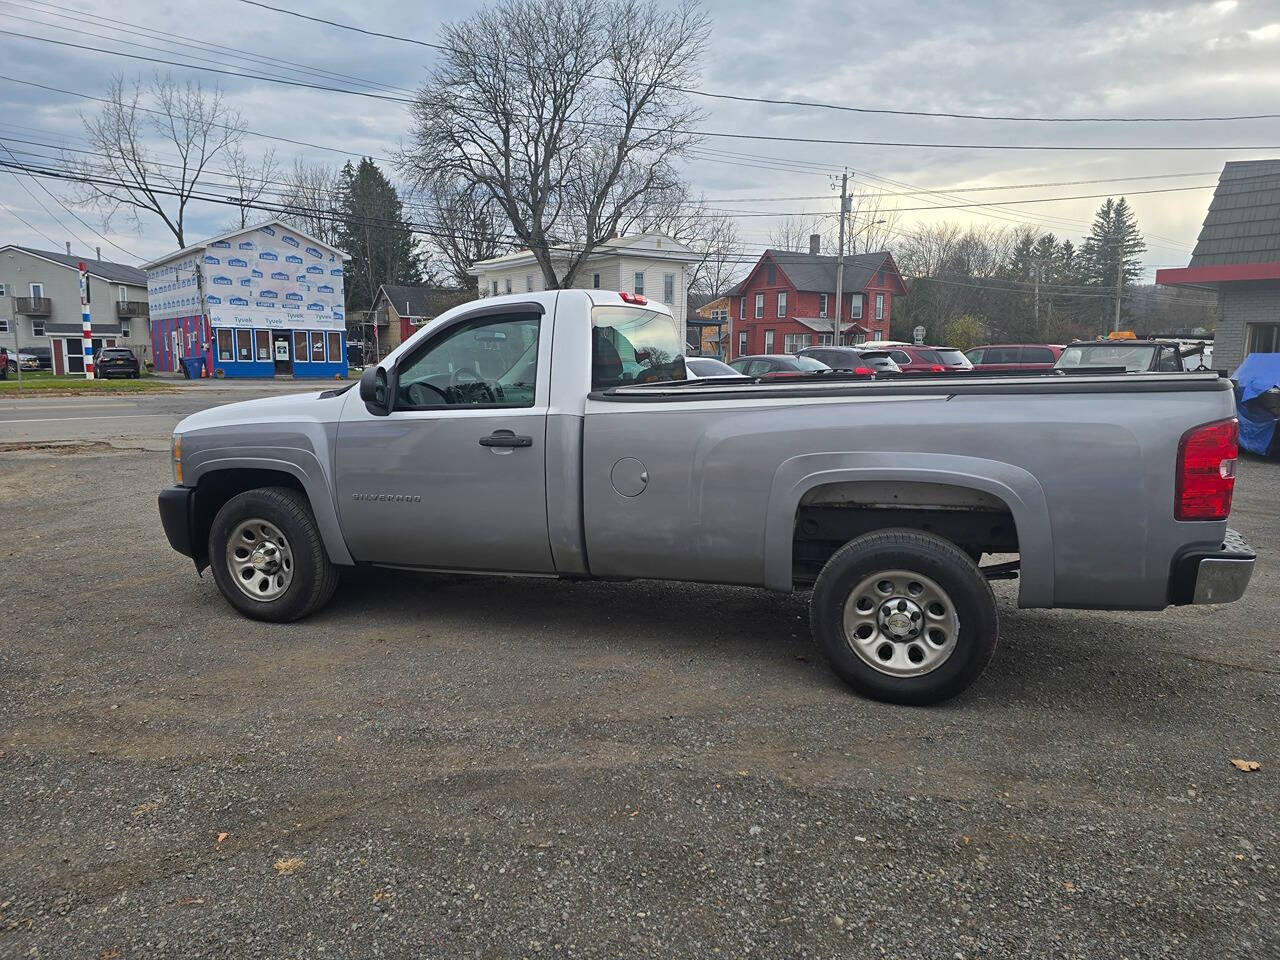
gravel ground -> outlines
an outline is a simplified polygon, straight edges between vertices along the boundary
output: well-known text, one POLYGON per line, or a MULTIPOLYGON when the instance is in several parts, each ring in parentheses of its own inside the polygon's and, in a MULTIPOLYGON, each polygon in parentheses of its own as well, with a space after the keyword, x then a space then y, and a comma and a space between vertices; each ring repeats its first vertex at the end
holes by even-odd
POLYGON ((804 599, 739 589, 657 583, 595 584, 432 577, 361 571, 347 577, 333 605, 306 623, 280 627, 241 620, 162 538, 153 498, 169 473, 165 454, 99 444, 0 453, 0 617, 0 957, 834 957, 1274 957, 1280 955, 1280 880, 1277 876, 1280 529, 1276 464, 1244 462, 1233 521, 1263 556, 1248 598, 1232 606, 1134 614, 1016 610, 1012 584, 998 584, 1004 635, 989 673, 966 696, 934 710, 897 708, 854 698, 829 673, 809 637, 804 599), (1235 770, 1232 757, 1259 761, 1257 773, 1235 770))

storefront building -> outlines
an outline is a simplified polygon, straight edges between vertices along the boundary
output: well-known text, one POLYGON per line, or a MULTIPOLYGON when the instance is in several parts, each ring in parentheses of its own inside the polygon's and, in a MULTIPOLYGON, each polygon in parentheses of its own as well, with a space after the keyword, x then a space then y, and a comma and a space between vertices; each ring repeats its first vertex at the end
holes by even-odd
POLYGON ((343 267, 348 255, 275 220, 200 242, 146 265, 154 353, 158 370, 180 371, 184 359, 202 357, 205 376, 241 378, 331 378, 347 376, 343 267))

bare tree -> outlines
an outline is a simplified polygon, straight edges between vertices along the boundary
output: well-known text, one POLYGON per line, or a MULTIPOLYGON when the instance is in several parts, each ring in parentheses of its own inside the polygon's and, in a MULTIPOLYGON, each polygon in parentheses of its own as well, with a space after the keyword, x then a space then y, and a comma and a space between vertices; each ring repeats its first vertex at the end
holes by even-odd
POLYGON ((119 214, 140 228, 140 213, 156 215, 183 247, 186 209, 207 177, 212 159, 238 145, 245 134, 242 120, 224 102, 221 89, 206 90, 198 83, 179 84, 170 76, 157 74, 145 89, 139 80, 127 88, 122 76, 112 78, 103 108, 97 116, 81 116, 91 151, 63 156, 63 163, 74 171, 78 180, 79 200, 99 210, 105 228, 119 214), (178 163, 153 161, 152 142, 178 155, 178 163))
POLYGON ((837 242, 836 230, 838 226, 834 212, 829 222, 817 217, 808 218, 788 216, 775 223, 768 235, 768 246, 774 249, 800 253, 808 253, 810 249, 810 237, 815 234, 819 235, 820 252, 834 253, 837 242))
POLYGON ((892 238, 899 232, 895 229, 900 215, 892 208, 886 208, 884 204, 884 194, 879 191, 856 189, 850 194, 850 212, 848 218, 848 254, 856 254, 860 249, 864 252, 878 252, 888 249, 892 238))
POLYGON ((476 291, 479 279, 466 271, 476 262, 497 256, 511 245, 498 230, 498 221, 504 218, 491 196, 481 187, 444 174, 440 174, 419 185, 419 200, 427 220, 436 227, 431 243, 445 259, 451 279, 461 288, 476 291))
POLYGON ((309 163, 297 157, 292 168, 284 174, 285 190, 281 205, 289 211, 281 217, 296 228, 330 245, 336 242, 338 231, 338 211, 339 177, 336 169, 325 163, 309 163))
POLYGON ((240 229, 248 226, 249 212, 265 194, 276 178, 279 172, 273 148, 265 151, 260 161, 252 161, 237 143, 226 150, 226 173, 235 192, 232 198, 237 202, 240 229))
POLYGON ((651 0, 506 0, 445 28, 442 40, 448 50, 413 102, 410 147, 399 156, 402 171, 419 184, 444 173, 476 188, 500 210, 517 240, 535 254, 547 288, 568 286, 592 249, 618 231, 621 224, 678 180, 673 164, 697 139, 689 130, 701 119, 684 90, 698 83, 697 63, 709 37, 710 23, 694 0, 686 0, 672 11, 651 0))

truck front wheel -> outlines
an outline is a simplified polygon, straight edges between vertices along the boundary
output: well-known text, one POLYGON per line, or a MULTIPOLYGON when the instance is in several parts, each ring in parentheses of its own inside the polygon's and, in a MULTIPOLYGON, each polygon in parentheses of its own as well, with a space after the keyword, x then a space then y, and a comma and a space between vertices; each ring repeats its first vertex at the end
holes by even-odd
POLYGON ((230 498, 216 514, 209 534, 209 558, 215 581, 225 599, 242 614, 254 619, 275 622, 289 622, 308 615, 330 599, 338 582, 338 571, 328 558, 305 495, 288 487, 267 487, 247 491, 230 498))
POLYGON ((930 534, 908 529, 890 529, 867 534, 848 543, 831 557, 817 578, 811 601, 811 630, 835 672, 859 693, 878 700, 909 705, 925 705, 943 701, 963 691, 981 675, 996 648, 999 618, 990 586, 971 558, 955 544, 930 534))

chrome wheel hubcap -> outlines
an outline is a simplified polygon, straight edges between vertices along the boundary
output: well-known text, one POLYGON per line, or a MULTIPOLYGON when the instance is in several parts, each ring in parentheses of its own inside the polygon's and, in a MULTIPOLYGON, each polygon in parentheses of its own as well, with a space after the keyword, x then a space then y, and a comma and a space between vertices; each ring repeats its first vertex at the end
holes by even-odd
POLYGON ((242 593, 255 600, 264 602, 276 599, 287 590, 293 580, 294 564, 291 549, 282 531, 272 523, 259 518, 252 518, 241 522, 236 526, 227 542, 226 553, 227 567, 233 580, 242 593))
POLYGON ((920 676, 937 669, 952 655, 958 638, 959 620, 949 595, 934 581, 911 571, 884 570, 865 577, 851 592, 844 607, 844 632, 849 646, 860 658, 879 672, 896 677, 920 676))

